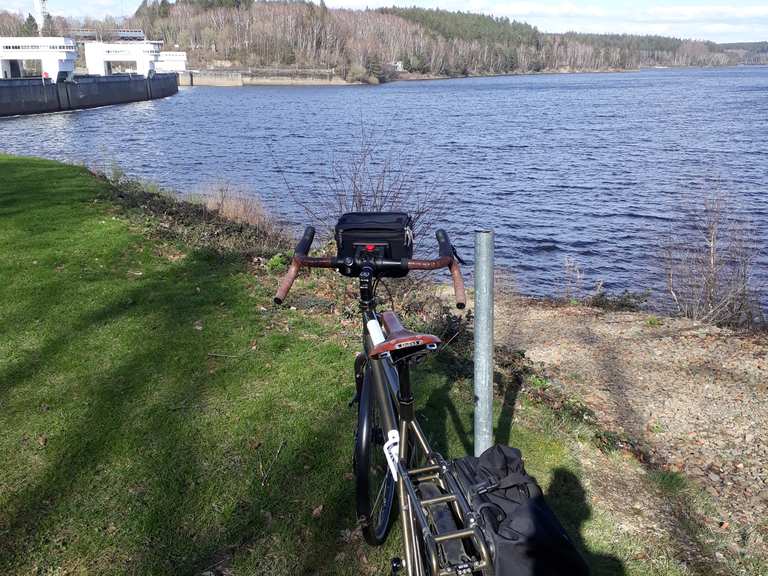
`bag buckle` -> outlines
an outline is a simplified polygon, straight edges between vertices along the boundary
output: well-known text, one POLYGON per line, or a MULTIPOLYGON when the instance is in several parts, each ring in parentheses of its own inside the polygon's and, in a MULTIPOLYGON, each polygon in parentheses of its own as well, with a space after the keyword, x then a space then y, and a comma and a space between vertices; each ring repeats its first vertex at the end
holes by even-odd
POLYGON ((499 487, 499 483, 497 480, 496 482, 492 481, 487 481, 486 483, 480 484, 476 491, 477 495, 482 495, 494 490, 499 487))

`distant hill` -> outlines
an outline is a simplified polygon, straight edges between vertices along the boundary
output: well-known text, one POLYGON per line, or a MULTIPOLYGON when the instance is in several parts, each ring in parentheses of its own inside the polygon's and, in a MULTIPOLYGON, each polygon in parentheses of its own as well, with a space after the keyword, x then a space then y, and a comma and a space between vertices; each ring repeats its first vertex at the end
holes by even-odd
POLYGON ((187 50, 194 65, 283 66, 331 67, 348 79, 388 80, 400 69, 413 73, 438 76, 449 76, 552 71, 590 71, 635 69, 645 66, 709 66, 731 64, 739 61, 739 53, 712 43, 656 36, 611 35, 569 33, 552 35, 526 23, 480 14, 421 8, 389 8, 374 10, 328 9, 324 3, 239 0, 179 0, 174 4, 166 0, 144 0, 129 25, 144 28, 150 36, 187 50))
POLYGON ((768 52, 768 41, 764 41, 760 42, 752 42, 730 43, 721 43, 717 45, 723 49, 734 49, 750 51, 755 52, 768 52))
POLYGON ((760 42, 725 43, 717 45, 723 50, 733 55, 740 63, 756 65, 759 64, 764 65, 768 64, 768 41, 760 42))

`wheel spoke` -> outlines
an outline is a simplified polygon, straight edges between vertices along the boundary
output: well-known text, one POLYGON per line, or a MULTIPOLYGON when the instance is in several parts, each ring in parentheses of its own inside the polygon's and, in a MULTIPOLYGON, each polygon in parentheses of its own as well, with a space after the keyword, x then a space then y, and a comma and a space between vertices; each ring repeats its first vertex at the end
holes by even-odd
MULTIPOLYGON (((382 498, 383 493, 388 481, 388 475, 383 478, 383 479, 380 485, 377 495, 371 508, 372 514, 377 508, 378 504, 382 498)), ((375 515, 378 519, 379 514, 375 515)))

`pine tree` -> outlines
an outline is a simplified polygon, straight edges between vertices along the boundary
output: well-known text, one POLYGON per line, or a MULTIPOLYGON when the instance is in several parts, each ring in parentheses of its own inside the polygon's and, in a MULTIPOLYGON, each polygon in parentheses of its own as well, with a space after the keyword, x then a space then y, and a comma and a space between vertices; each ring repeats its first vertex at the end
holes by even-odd
POLYGON ((53 19, 50 14, 46 14, 44 20, 42 31, 42 36, 56 36, 56 30, 55 25, 53 19))
POLYGON ((21 29, 21 36, 38 36, 39 32, 38 25, 34 17, 30 13, 26 20, 21 29))

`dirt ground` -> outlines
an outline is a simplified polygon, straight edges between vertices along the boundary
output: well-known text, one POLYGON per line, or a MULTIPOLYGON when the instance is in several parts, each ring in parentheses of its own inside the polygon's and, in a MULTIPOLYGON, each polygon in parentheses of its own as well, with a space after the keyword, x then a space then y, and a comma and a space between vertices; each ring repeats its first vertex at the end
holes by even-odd
POLYGON ((638 443, 653 467, 680 472, 703 487, 711 496, 724 522, 744 527, 746 538, 764 545, 768 537, 768 351, 768 337, 747 336, 681 319, 659 318, 645 313, 609 312, 584 306, 562 306, 516 298, 496 314, 498 341, 525 352, 526 356, 569 395, 577 396, 594 411, 603 427, 626 435, 638 443))

